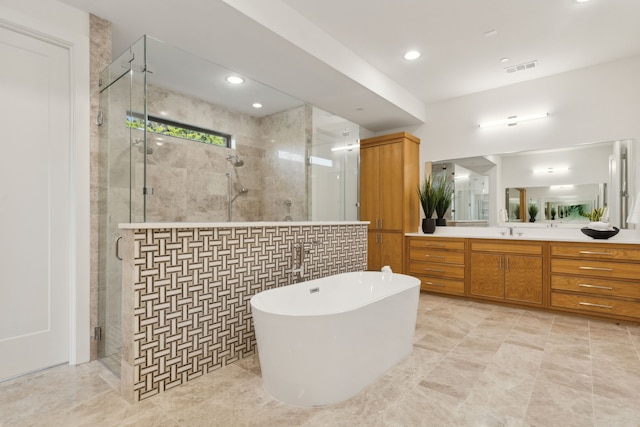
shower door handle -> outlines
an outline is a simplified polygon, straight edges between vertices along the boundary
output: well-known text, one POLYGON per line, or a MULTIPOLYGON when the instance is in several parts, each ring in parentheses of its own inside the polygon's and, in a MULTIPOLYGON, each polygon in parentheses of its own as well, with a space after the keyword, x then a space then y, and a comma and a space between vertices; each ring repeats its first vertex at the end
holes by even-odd
POLYGON ((123 236, 118 236, 115 241, 115 255, 117 259, 122 261, 123 258, 121 257, 119 249, 119 243, 123 236))

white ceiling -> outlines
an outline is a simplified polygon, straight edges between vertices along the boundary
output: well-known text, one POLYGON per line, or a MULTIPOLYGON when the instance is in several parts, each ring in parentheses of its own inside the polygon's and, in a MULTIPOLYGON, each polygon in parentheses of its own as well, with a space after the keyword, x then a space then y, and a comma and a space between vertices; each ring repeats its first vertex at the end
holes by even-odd
POLYGON ((640 0, 594 0, 580 4, 573 0, 273 0, 165 0, 161 2, 149 0, 60 0, 68 4, 111 21, 113 25, 113 56, 121 53, 142 35, 147 34, 215 62, 375 131, 414 125, 428 120, 425 105, 452 98, 640 54, 640 0), (536 68, 508 75, 503 68, 533 60, 539 61, 536 68), (423 56, 410 63, 401 57, 407 49, 419 49, 423 56), (506 64, 499 61, 504 57, 511 59, 506 64))

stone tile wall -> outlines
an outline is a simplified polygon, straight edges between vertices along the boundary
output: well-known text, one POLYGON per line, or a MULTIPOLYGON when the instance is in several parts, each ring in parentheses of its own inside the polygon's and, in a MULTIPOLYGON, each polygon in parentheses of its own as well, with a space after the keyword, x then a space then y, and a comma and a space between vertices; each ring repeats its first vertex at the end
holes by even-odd
POLYGON ((295 241, 318 242, 305 257, 305 280, 346 272, 365 270, 367 261, 367 224, 294 225, 197 228, 167 228, 124 230, 123 257, 123 341, 121 378, 123 395, 130 401, 138 401, 157 394, 255 353, 256 345, 249 300, 255 294, 264 290, 292 284, 292 249, 295 241))

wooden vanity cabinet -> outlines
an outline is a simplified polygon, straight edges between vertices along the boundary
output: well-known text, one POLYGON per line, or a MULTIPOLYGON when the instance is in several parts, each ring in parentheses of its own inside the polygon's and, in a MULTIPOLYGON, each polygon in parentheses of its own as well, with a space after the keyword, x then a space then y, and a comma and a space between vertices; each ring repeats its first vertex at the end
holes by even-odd
POLYGON ((380 270, 384 265, 388 265, 396 272, 404 272, 404 233, 415 232, 420 226, 420 208, 417 192, 419 181, 419 138, 404 132, 360 140, 360 220, 370 222, 368 229, 368 270, 380 270))
POLYGON ((611 318, 640 321, 640 248, 636 245, 608 244, 610 243, 591 244, 552 242, 550 247, 551 267, 551 308, 611 318))
POLYGON ((544 270, 545 242, 515 241, 471 239, 470 244, 470 296, 485 299, 540 306, 544 306, 544 270))
POLYGON ((407 273, 421 280, 421 290, 432 292, 464 296, 465 292, 466 249, 467 239, 455 239, 427 237, 409 237, 407 241, 408 265, 406 269, 407 273))

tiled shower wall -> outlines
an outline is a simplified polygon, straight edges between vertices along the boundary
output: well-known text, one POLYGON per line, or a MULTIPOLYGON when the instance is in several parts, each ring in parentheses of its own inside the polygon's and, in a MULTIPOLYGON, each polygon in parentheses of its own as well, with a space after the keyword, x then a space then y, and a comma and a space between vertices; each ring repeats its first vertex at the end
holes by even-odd
POLYGON ((121 380, 123 395, 131 401, 139 401, 181 384, 255 353, 256 343, 249 301, 254 294, 264 290, 292 284, 292 249, 295 242, 314 243, 305 257, 305 280, 346 272, 366 270, 367 261, 367 225, 359 223, 307 224, 290 225, 187 228, 159 228, 124 230, 123 253, 123 354, 121 380))

